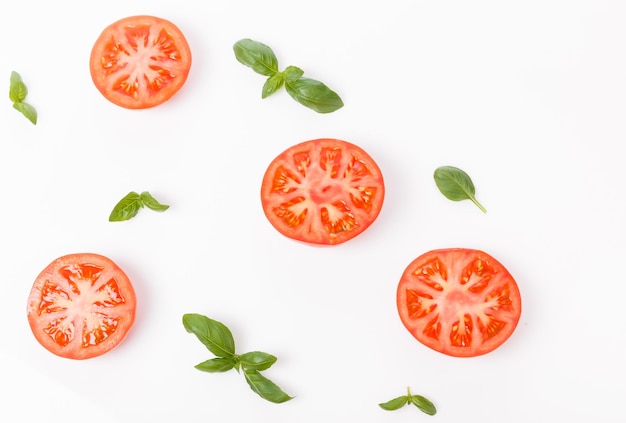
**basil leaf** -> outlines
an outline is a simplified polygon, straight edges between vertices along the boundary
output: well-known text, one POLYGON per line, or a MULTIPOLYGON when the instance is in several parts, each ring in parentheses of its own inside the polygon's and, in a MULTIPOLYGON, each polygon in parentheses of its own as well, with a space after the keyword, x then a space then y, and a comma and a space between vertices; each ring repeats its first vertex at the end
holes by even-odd
POLYGON ((285 87, 290 96, 303 105, 319 113, 328 113, 333 112, 344 106, 340 97, 333 91, 321 82, 310 78, 302 77, 292 81, 285 81, 285 87))
POLYGON ((14 103, 20 103, 24 101, 26 97, 28 92, 27 88, 22 79, 19 73, 12 71, 10 78, 9 99, 14 103))
POLYGON ((16 71, 12 71, 10 78, 9 97, 13 103, 13 107, 29 120, 32 124, 36 125, 37 121, 37 113, 34 107, 24 101, 28 93, 28 90, 21 77, 16 71))
POLYGON ((239 62, 251 68, 256 72, 269 77, 265 82, 262 92, 262 98, 266 98, 278 90, 284 85, 291 97, 305 106, 319 113, 330 113, 344 106, 339 95, 319 81, 303 77, 304 72, 300 68, 293 66, 288 66, 283 72, 279 72, 277 59, 270 47, 262 43, 249 39, 242 39, 235 43, 233 47, 236 58, 239 62))
POLYGON ((109 217, 109 221, 124 221, 135 217, 140 209, 145 206, 152 210, 161 212, 168 209, 170 205, 164 205, 160 203, 148 192, 143 192, 139 194, 135 192, 130 192, 121 200, 115 206, 109 217))
POLYGON ((109 216, 109 221, 113 222, 116 221, 123 221, 128 220, 135 216, 138 213, 139 209, 143 207, 143 203, 139 194, 135 192, 130 192, 116 204, 109 216))
POLYGON ((235 343, 231 332, 226 326, 219 322, 199 314, 185 314, 183 317, 183 324, 188 333, 193 333, 215 356, 227 358, 235 356, 235 343))
POLYGON ((289 66, 283 71, 284 77, 284 79, 289 82, 295 81, 299 79, 303 76, 304 72, 303 70, 297 67, 293 66, 289 66))
POLYGON ((270 76, 278 73, 278 62, 276 57, 271 48, 264 44, 250 39, 242 39, 235 43, 233 47, 236 59, 241 63, 251 68, 258 73, 266 76, 270 76))
POLYGON ((262 92, 262 98, 266 98, 274 93, 280 89, 284 84, 284 77, 282 73, 277 73, 269 77, 266 81, 263 87, 262 92))
POLYGON ((262 375, 259 371, 270 367, 277 361, 276 357, 267 353, 258 351, 249 352, 240 356, 235 354, 234 340, 230 331, 226 326, 219 322, 199 314, 183 314, 183 324, 187 332, 194 334, 217 358, 207 360, 194 366, 199 370, 209 372, 224 372, 234 368, 239 372, 243 369, 245 379, 251 389, 264 399, 276 403, 281 403, 292 399, 274 383, 262 375))
POLYGON ((31 123, 36 124, 37 122, 37 113, 34 107, 27 103, 23 102, 18 102, 20 103, 14 103, 13 106, 16 110, 20 111, 31 123))
POLYGON ((221 357, 210 359, 196 365, 195 368, 202 371, 213 373, 221 372, 225 372, 232 369, 236 366, 237 362, 237 357, 233 356, 231 357, 221 357))
POLYGON ((442 194, 449 199, 453 201, 470 200, 482 211, 486 214, 486 209, 475 199, 475 188, 471 179, 467 173, 457 167, 449 166, 443 166, 437 168, 434 173, 434 178, 437 186, 442 194))
POLYGON ((160 203, 148 192, 142 192, 140 196, 142 203, 147 207, 152 210, 160 212, 167 210, 169 207, 169 205, 164 205, 160 203))
POLYGON ((432 402, 426 398, 420 395, 412 395, 410 398, 410 402, 423 412, 431 416, 436 414, 436 408, 432 402))
POLYGON ((249 369, 261 371, 269 368, 277 361, 276 357, 270 354, 263 352, 257 351, 242 354, 239 361, 244 369, 249 369))
POLYGON ((257 370, 251 369, 244 369, 244 375, 247 382, 251 389, 264 399, 274 403, 283 403, 293 398, 284 392, 274 383, 262 375, 257 370))
POLYGON ((396 398, 395 398, 387 402, 378 404, 382 409, 391 411, 396 410, 402 407, 407 404, 408 400, 408 396, 401 396, 396 398))

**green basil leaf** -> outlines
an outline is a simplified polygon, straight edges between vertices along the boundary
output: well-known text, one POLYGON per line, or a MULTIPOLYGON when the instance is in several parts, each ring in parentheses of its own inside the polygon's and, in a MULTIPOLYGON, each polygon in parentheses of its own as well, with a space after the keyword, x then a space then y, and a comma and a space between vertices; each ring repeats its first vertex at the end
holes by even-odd
POLYGON ((142 201, 144 205, 150 209, 155 211, 162 212, 168 209, 170 205, 164 205, 160 203, 148 192, 142 192, 140 196, 142 201))
POLYGON ((202 371, 213 373, 221 372, 225 372, 232 369, 237 365, 237 359, 236 355, 231 357, 221 357, 210 359, 196 365, 195 368, 202 371))
POLYGON ((257 351, 242 354, 240 358, 241 366, 245 369, 249 369, 261 371, 269 368, 277 361, 276 357, 270 354, 263 352, 257 351))
POLYGON ((13 107, 29 120, 32 124, 36 125, 37 121, 37 113, 34 107, 24 101, 28 93, 28 90, 19 73, 12 71, 10 78, 9 97, 13 103, 13 107))
POLYGON ((395 398, 387 402, 378 404, 382 409, 391 411, 396 410, 402 407, 407 404, 408 400, 408 396, 401 396, 396 398, 395 398))
POLYGON ((262 98, 266 98, 268 97, 280 89, 284 84, 284 75, 281 73, 276 73, 268 78, 265 83, 262 90, 262 98))
POLYGON ((291 97, 303 105, 319 113, 328 113, 333 112, 344 106, 338 94, 333 91, 321 82, 313 79, 303 77, 296 80, 285 82, 285 88, 291 97))
POLYGON ((278 73, 278 62, 276 57, 270 47, 262 43, 249 39, 242 39, 235 43, 233 47, 236 59, 242 64, 251 68, 258 73, 266 76, 270 76, 278 73))
POLYGON ((14 103, 20 103, 24 101, 26 97, 28 92, 27 88, 22 79, 19 73, 12 71, 10 78, 10 83, 9 96, 10 100, 14 103))
POLYGON ((284 79, 289 82, 291 82, 295 81, 299 79, 303 76, 304 72, 303 70, 295 66, 289 66, 283 71, 284 77, 284 79))
POLYGON ((432 402, 426 398, 420 395, 411 395, 410 402, 423 412, 429 415, 435 415, 437 411, 436 408, 432 402))
POLYGON ((449 166, 443 166, 437 168, 434 173, 434 178, 437 186, 442 194, 447 198, 453 201, 470 200, 482 211, 486 214, 486 209, 475 199, 475 188, 471 179, 467 173, 457 167, 449 166))
POLYGON ((134 192, 130 192, 116 204, 109 216, 109 221, 113 222, 116 221, 123 221, 128 220, 134 217, 138 213, 139 209, 143 207, 141 197, 138 193, 134 192))
POLYGON ((235 343, 231 331, 222 323, 199 314, 185 314, 183 317, 183 324, 188 333, 193 333, 215 356, 227 358, 235 356, 235 343))
POLYGON ((23 102, 13 103, 13 107, 17 110, 21 112, 32 124, 36 125, 37 121, 37 113, 34 107, 31 105, 27 103, 23 102))
POLYGON ((284 392, 274 383, 262 375, 259 371, 252 369, 244 369, 244 375, 247 382, 251 389, 264 399, 274 403, 283 403, 293 398, 284 392))

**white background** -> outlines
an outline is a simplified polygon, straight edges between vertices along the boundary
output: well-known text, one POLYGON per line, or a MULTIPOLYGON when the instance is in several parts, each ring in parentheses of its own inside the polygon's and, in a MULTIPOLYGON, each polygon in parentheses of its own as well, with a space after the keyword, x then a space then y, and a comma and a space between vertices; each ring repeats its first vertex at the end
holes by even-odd
POLYGON ((0 18, 2 49, 0 76, 7 94, 0 104, 0 228, 2 288, 0 359, 0 420, 61 422, 218 421, 294 422, 539 421, 625 422, 626 335, 624 319, 626 237, 623 145, 626 134, 626 2, 618 0, 434 1, 158 1, 34 1, 5 3, 0 18), (524 310, 516 332, 501 348, 485 356, 465 360, 444 356, 421 346, 403 327, 396 312, 395 291, 400 275, 411 260, 430 249, 462 246, 484 250, 502 262, 516 278, 522 293, 524 310), (373 156, 383 171, 388 194, 376 224, 354 240, 332 248, 309 247, 280 236, 266 221, 258 198, 263 170, 275 156, 294 143, 321 137, 335 137, 358 144, 373 156), (105 255, 119 264, 133 280, 138 296, 138 315, 132 332, 120 347, 100 358, 79 362, 52 356, 33 339, 26 318, 26 300, 35 277, 52 260, 64 254, 88 251, 105 255), (173 21, 186 35, 194 56, 188 83, 170 102, 151 110, 131 111, 112 105, 94 88, 87 68, 91 46, 104 27, 121 17, 148 13, 173 21), (277 355, 279 361, 264 374, 296 398, 284 404, 272 404, 255 395, 238 373, 208 374, 192 366, 213 356, 180 323, 183 313, 203 313, 228 325, 234 333, 238 352, 261 350, 277 355), (251 38, 273 47, 281 68, 294 64, 339 93, 346 107, 332 114, 320 115, 296 103, 284 91, 261 101, 262 77, 236 61, 231 46, 241 38, 251 38), (438 192, 431 174, 440 165, 460 166, 472 177, 486 215, 469 202, 450 202, 438 192), (110 224, 107 217, 115 203, 129 191, 148 191, 171 208, 163 214, 144 209, 131 221, 110 224), (19 71, 29 89, 28 101, 40 112, 36 127, 13 109, 8 97, 10 71, 19 71), (433 400, 439 411, 433 418, 409 407, 393 412, 382 411, 376 404, 403 394, 406 387, 433 400))

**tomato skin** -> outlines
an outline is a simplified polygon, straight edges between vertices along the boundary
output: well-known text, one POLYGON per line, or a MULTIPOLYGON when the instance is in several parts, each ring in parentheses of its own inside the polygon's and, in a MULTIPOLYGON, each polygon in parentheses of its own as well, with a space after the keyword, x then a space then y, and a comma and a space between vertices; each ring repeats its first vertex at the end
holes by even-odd
POLYGON ((157 106, 167 101, 179 91, 186 82, 190 70, 192 59, 191 51, 183 32, 170 21, 153 16, 142 15, 123 18, 105 28, 95 42, 90 55, 90 74, 96 87, 104 97, 116 105, 130 109, 144 109, 157 106))
POLYGON ((519 321, 522 309, 520 292, 517 283, 505 267, 494 258, 483 251, 464 248, 452 248, 429 251, 414 260, 406 267, 398 285, 396 302, 401 321, 407 329, 419 342, 436 351, 453 357, 473 357, 489 353, 503 344, 513 333, 519 321))
POLYGON ((352 239, 363 232, 377 219, 383 204, 385 193, 385 187, 382 173, 374 160, 361 148, 351 143, 341 140, 326 138, 320 138, 299 143, 285 150, 270 163, 264 175, 261 188, 261 201, 264 212, 271 225, 284 236, 310 245, 323 246, 337 245, 352 239))
POLYGON ((34 336, 41 345, 54 354, 66 358, 79 360, 93 358, 109 352, 120 344, 127 336, 134 323, 136 306, 136 297, 132 283, 125 273, 109 258, 94 253, 77 253, 59 257, 49 264, 36 278, 28 298, 27 309, 28 321, 34 336))

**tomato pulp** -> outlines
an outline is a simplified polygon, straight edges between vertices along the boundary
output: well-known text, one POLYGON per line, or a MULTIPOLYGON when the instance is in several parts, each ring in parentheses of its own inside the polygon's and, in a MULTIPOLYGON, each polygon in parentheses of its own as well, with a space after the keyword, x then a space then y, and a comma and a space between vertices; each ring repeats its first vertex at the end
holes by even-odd
POLYGON ((397 307, 402 323, 418 341, 436 351, 455 357, 470 357, 482 355, 493 351, 506 341, 515 330, 521 314, 521 297, 517 283, 504 266, 488 254, 478 250, 458 248, 429 251, 415 259, 405 270, 400 280, 397 291, 397 307))
POLYGON ((168 100, 181 89, 187 79, 192 60, 191 51, 187 41, 180 29, 170 21, 152 16, 131 16, 120 20, 106 27, 96 41, 92 49, 90 59, 90 71, 93 82, 102 95, 116 105, 131 109, 144 109, 159 105, 168 100))
POLYGON ((383 176, 376 162, 360 147, 345 141, 334 139, 315 139, 292 146, 275 158, 267 168, 262 182, 261 197, 264 212, 270 223, 282 234, 292 239, 314 245, 335 245, 350 240, 364 231, 375 221, 382 207, 385 191, 383 176))
POLYGON ((127 275, 111 260, 103 256, 90 253, 80 253, 59 257, 51 263, 39 274, 34 283, 28 299, 27 310, 28 319, 32 332, 39 343, 49 351, 59 356, 72 359, 87 359, 102 355, 116 347, 124 340, 134 323, 136 304, 135 292, 127 275))

